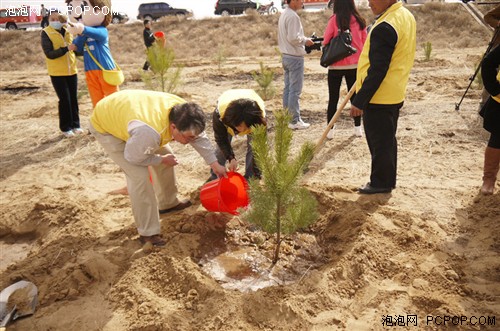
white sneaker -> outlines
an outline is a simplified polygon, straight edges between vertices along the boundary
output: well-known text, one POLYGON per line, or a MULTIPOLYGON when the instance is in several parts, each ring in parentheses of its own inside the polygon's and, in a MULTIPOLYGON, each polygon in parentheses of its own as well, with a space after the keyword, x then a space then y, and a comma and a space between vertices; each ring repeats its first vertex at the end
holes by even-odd
POLYGON ((72 130, 75 136, 76 135, 83 135, 87 134, 87 131, 81 128, 77 128, 72 130))
POLYGON ((331 130, 327 133, 327 138, 330 139, 330 140, 334 138, 335 130, 335 125, 334 125, 331 130))
POLYGON ((62 131, 63 136, 67 138, 71 138, 76 136, 75 135, 72 130, 67 131, 63 132, 62 131))
POLYGON ((310 124, 308 123, 303 122, 300 118, 295 124, 290 123, 289 122, 288 127, 293 130, 308 129, 306 128, 310 127, 310 124))
POLYGON ((354 136, 361 137, 363 136, 362 130, 361 126, 355 126, 354 129, 354 133, 353 131, 354 136))

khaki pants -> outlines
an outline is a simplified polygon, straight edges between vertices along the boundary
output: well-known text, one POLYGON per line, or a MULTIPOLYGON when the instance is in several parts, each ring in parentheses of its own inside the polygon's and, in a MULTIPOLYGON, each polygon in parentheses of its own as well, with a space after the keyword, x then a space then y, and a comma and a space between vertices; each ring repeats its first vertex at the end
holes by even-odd
MULTIPOLYGON (((148 167, 131 164, 124 157, 125 141, 108 134, 102 134, 98 132, 90 124, 90 131, 115 163, 119 165, 125 174, 134 217, 139 234, 143 236, 148 236, 160 234, 159 209, 167 209, 176 206, 179 202, 177 195, 177 188, 174 170, 174 166, 166 166, 163 164, 148 167), (151 169, 152 185, 149 178, 150 174, 147 168, 151 169)), ((166 145, 158 149, 156 153, 163 155, 172 153, 170 146, 166 145)))

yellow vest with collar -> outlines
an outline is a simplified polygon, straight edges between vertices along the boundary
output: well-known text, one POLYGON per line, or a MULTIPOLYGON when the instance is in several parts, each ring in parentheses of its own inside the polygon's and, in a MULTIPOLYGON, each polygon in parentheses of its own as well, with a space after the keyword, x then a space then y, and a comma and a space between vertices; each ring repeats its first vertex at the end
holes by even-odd
MULTIPOLYGON (((46 61, 48 72, 50 76, 69 76, 77 74, 76 57, 74 52, 69 51, 62 56, 58 58, 54 59, 50 59, 46 57, 46 61)), ((60 32, 55 29, 49 25, 45 28, 43 30, 47 35, 51 41, 53 46, 54 50, 64 47, 66 47, 71 44, 73 39, 71 34, 67 31, 65 32, 65 36, 63 37, 60 32)))
MULTIPOLYGON (((217 107, 219 112, 220 118, 223 119, 227 108, 231 102, 235 100, 242 99, 249 99, 255 101, 259 106, 262 111, 262 115, 265 119, 266 114, 265 111, 265 104, 261 97, 252 89, 232 89, 224 92, 219 98, 217 103, 217 107)), ((231 136, 235 136, 234 130, 231 128, 226 126, 228 132, 231 136)), ((245 135, 240 133, 237 135, 245 135)))
POLYGON ((138 120, 148 125, 156 131, 161 137, 161 145, 165 145, 172 140, 169 124, 169 114, 172 107, 178 104, 185 103, 186 101, 175 95, 162 92, 139 90, 123 90, 112 94, 99 101, 94 109, 90 119, 92 126, 99 132, 105 134, 110 134, 124 141, 129 140, 128 126, 131 121, 138 120))
POLYGON ((401 2, 397 2, 387 9, 375 22, 372 27, 365 43, 358 62, 356 90, 360 90, 363 82, 367 77, 370 66, 369 53, 370 49, 371 33, 378 24, 385 22, 392 26, 395 30, 397 34, 397 41, 386 76, 369 103, 374 104, 397 104, 404 101, 409 74, 413 66, 416 48, 416 24, 415 19, 411 13, 404 7, 401 2))

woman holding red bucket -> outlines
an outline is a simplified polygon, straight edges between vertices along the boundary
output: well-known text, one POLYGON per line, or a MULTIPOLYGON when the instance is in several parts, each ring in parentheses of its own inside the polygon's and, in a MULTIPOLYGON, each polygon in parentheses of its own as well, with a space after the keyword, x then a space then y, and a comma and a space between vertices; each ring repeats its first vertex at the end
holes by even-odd
MULTIPOLYGON (((228 162, 228 167, 229 171, 235 171, 238 167, 238 163, 231 145, 233 137, 243 136, 247 136, 247 148, 245 170, 245 180, 253 177, 260 178, 261 174, 255 162, 251 145, 252 137, 252 127, 258 125, 267 125, 266 119, 265 106, 263 99, 253 90, 249 89, 232 89, 224 92, 219 98, 217 102, 217 106, 213 114, 213 127, 216 144, 216 156, 219 163, 224 166, 228 162)), ((217 178, 211 170, 211 177, 207 180, 209 181, 217 178)))

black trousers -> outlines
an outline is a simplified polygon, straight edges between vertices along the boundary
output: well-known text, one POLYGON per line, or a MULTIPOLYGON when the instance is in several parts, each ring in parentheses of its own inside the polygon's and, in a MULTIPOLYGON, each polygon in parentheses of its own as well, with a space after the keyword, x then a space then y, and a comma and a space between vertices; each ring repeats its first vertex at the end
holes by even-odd
POLYGON ((369 104, 367 108, 363 110, 363 121, 366 138, 371 155, 371 169, 370 182, 372 187, 383 188, 396 188, 397 164, 397 145, 396 134, 400 108, 402 107, 402 103, 397 105, 379 105, 369 104))
POLYGON ((488 147, 499 149, 500 149, 500 135, 495 133, 491 133, 490 138, 488 142, 488 147))
POLYGON ((76 128, 80 128, 79 110, 77 96, 77 89, 78 83, 77 74, 70 76, 50 76, 52 84, 59 99, 58 105, 59 119, 59 127, 61 131, 65 132, 76 128))
MULTIPOLYGON (((340 94, 340 90, 342 79, 344 76, 349 91, 356 81, 356 73, 357 69, 348 69, 346 70, 328 70, 328 83, 329 97, 327 115, 327 123, 329 123, 332 118, 336 113, 340 94)), ((356 116, 358 117, 354 117, 355 126, 361 126, 361 116, 356 116)), ((352 101, 356 95, 355 92, 350 99, 352 101)))
POLYGON ((40 26, 43 28, 47 27, 49 24, 49 16, 46 16, 42 18, 40 26))

